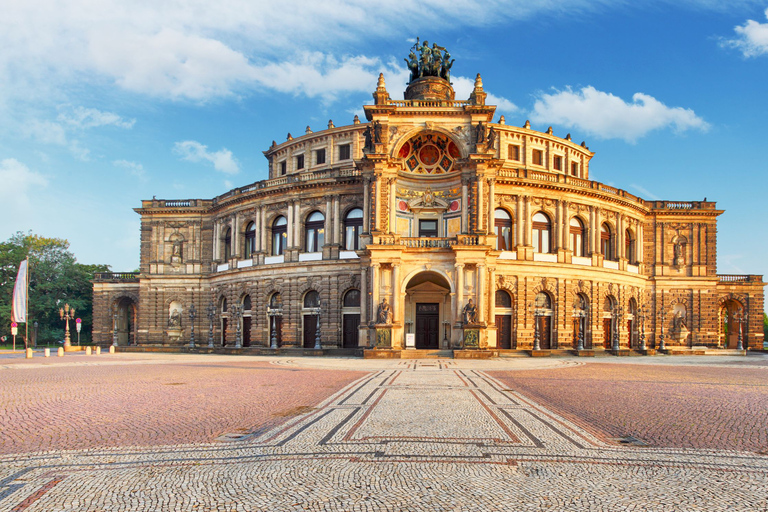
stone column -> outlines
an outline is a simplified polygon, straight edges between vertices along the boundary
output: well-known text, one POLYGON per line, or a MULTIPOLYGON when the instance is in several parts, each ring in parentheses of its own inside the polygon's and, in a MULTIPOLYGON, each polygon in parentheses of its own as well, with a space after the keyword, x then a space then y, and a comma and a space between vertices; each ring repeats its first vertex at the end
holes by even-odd
POLYGON ((489 177, 488 182, 489 193, 488 195, 489 199, 488 203, 488 225, 487 229, 489 234, 494 234, 495 230, 495 221, 494 223, 495 215, 495 180, 489 177))
POLYGON ((484 228, 482 220, 483 200, 483 183, 482 179, 477 179, 477 195, 476 199, 477 205, 477 216, 475 228, 478 231, 484 228))
POLYGON ((374 193, 373 203, 374 207, 374 228, 377 232, 381 230, 381 180, 379 176, 375 177, 373 185, 374 193))
POLYGON ((213 261, 218 261, 221 255, 220 250, 220 231, 221 227, 218 219, 214 221, 213 238, 213 261))
POLYGON ((366 325, 368 321, 367 316, 367 309, 369 300, 368 295, 368 282, 367 284, 368 271, 367 267, 363 266, 361 270, 361 280, 360 282, 361 300, 360 321, 361 325, 366 325))
POLYGON ((486 265, 478 265, 477 268, 478 279, 477 294, 477 299, 478 321, 481 323, 485 321, 485 316, 484 312, 487 305, 486 294, 486 265))
POLYGON ((570 228, 570 224, 568 208, 569 204, 566 200, 561 202, 562 208, 562 228, 561 247, 567 250, 569 247, 569 240, 568 240, 570 228))
POLYGON ((461 234, 469 234, 468 227, 468 181, 466 178, 462 178, 462 182, 461 211, 462 211, 461 218, 461 234))
POLYGON ((517 205, 515 219, 515 246, 520 245, 524 245, 523 230, 524 224, 525 222, 524 217, 524 213, 523 198, 521 195, 517 195, 517 205))
POLYGON ((300 215, 301 217, 300 208, 300 200, 296 199, 294 203, 294 233, 293 246, 297 248, 300 246, 301 240, 300 229, 301 231, 301 226, 300 215))
POLYGON ((495 319, 495 303, 496 281, 496 267, 488 267, 489 275, 489 281, 488 290, 489 294, 488 307, 488 319, 489 323, 494 323, 495 319))
POLYGON ((557 200, 556 202, 554 227, 553 240, 554 246, 551 248, 556 251, 561 248, 562 221, 561 205, 561 201, 557 200))
POLYGON ((644 234, 643 229, 643 225, 642 221, 637 223, 636 238, 636 247, 637 261, 640 265, 643 261, 644 244, 643 242, 644 234))
POLYGON ((400 265, 396 263, 393 267, 391 289, 392 287, 392 297, 391 301, 393 322, 396 322, 397 317, 401 310, 401 305, 402 297, 399 291, 400 287, 399 276, 400 265))
POLYGON ((589 208, 589 228, 588 237, 589 253, 591 254, 595 252, 595 243, 594 245, 595 237, 595 208, 591 206, 589 208))
POLYGON ((380 263, 375 263, 371 265, 372 269, 372 300, 371 309, 372 315, 375 315, 376 310, 380 301, 379 295, 380 287, 380 263))
POLYGON ((617 216, 617 229, 616 244, 617 242, 616 252, 618 259, 622 259, 627 257, 625 249, 625 240, 624 219, 623 215, 619 214, 617 216))
POLYGON ((455 265, 456 279, 455 277, 456 285, 455 302, 454 322, 457 323, 461 320, 461 310, 463 301, 464 279, 464 264, 457 263, 455 265))
POLYGON ((389 227, 388 232, 393 235, 396 231, 396 178, 388 178, 389 205, 388 226, 389 227))
POLYGON ((269 230, 266 224, 266 207, 262 206, 260 209, 260 216, 261 220, 260 222, 261 228, 260 237, 261 241, 261 245, 260 250, 266 253, 268 246, 267 241, 267 237, 269 230))
POLYGON ((340 242, 341 229, 340 208, 340 199, 338 195, 333 197, 333 243, 339 246, 340 242))
POLYGON ((529 246, 531 245, 532 227, 531 211, 530 205, 531 199, 528 195, 524 199, 525 208, 524 219, 524 228, 523 232, 524 238, 524 245, 529 246))
POLYGON ((239 231, 240 221, 240 214, 235 212, 232 224, 232 255, 235 259, 239 259, 241 255, 240 252, 240 235, 239 231))
POLYGON ((326 204, 325 221, 324 225, 325 233, 324 245, 331 244, 333 241, 333 236, 332 229, 333 225, 332 210, 332 199, 329 195, 326 200, 326 204))
POLYGON ((363 197, 363 220, 362 233, 369 233, 370 231, 371 220, 370 219, 370 190, 371 186, 369 178, 364 178, 363 181, 364 186, 363 197))
POLYGON ((287 247, 292 247, 294 223, 293 218, 294 218, 293 213, 293 204, 289 202, 287 208, 287 237, 286 241, 287 247))

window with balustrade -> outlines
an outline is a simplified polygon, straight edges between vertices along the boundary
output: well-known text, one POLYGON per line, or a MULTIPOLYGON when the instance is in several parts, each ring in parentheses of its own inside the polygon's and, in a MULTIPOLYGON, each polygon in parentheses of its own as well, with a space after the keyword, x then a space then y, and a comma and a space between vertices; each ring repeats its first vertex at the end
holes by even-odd
POLYGON ((354 208, 346 214, 344 222, 344 249, 349 250, 359 250, 359 239, 361 232, 363 221, 363 210, 359 208, 354 208))
POLYGON ((245 234, 245 247, 244 256, 247 260, 247 258, 252 258, 256 250, 256 230, 254 222, 250 222, 246 227, 245 234))
POLYGON ((287 221, 284 216, 280 216, 272 223, 272 256, 283 255, 287 244, 287 221))
POLYGON ((502 251, 509 251, 513 249, 512 228, 512 217, 505 209, 499 208, 495 210, 494 217, 495 217, 494 222, 495 234, 497 238, 497 250, 502 251))

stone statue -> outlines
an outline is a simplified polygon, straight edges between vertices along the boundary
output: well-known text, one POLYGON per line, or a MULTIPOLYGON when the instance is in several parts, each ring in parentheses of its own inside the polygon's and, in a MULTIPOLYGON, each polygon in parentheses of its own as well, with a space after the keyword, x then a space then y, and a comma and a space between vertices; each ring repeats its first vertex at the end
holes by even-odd
POLYGON ((404 59, 407 63, 409 71, 410 69, 411 75, 410 80, 411 82, 419 78, 419 62, 415 53, 411 51, 408 59, 404 59))
POLYGON ((181 242, 177 242, 179 241, 173 243, 171 259, 170 259, 172 264, 179 264, 182 262, 181 253, 181 242))
POLYGON ((384 298, 382 302, 379 304, 377 312, 377 324, 391 324, 392 320, 392 314, 391 307, 388 303, 387 298, 384 298))
POLYGON ((475 324, 477 321, 477 309, 471 297, 468 302, 463 309, 463 320, 464 324, 475 324))
POLYGON ((429 185, 423 195, 423 205, 426 206, 433 206, 434 202, 434 195, 429 185))
POLYGON ((675 315, 673 322, 674 329, 676 333, 680 334, 684 328, 685 330, 685 325, 682 312, 678 311, 675 315))
POLYGON ((382 127, 380 122, 378 121, 374 121, 373 126, 373 142, 378 144, 383 142, 382 141, 382 127))
POLYGON ((443 55, 442 66, 440 72, 440 77, 450 82, 450 70, 452 66, 456 59, 451 59, 450 55, 446 50, 443 55))
POLYGON ((483 122, 478 122, 478 124, 476 128, 476 143, 479 144, 485 142, 486 137, 485 128, 482 123, 483 122))
POLYGON ((168 327, 172 329, 177 329, 181 327, 181 316, 179 310, 175 309, 171 311, 168 322, 168 327))
POLYGON ((673 266, 685 266, 685 260, 683 252, 683 244, 678 240, 674 245, 674 255, 673 266))
POLYGON ((366 128, 363 134, 364 136, 364 149, 372 152, 374 148, 373 143, 373 131, 370 125, 366 127, 366 128))
POLYGON ((496 133, 492 125, 489 130, 486 142, 486 149, 488 150, 495 149, 495 143, 497 134, 496 133))

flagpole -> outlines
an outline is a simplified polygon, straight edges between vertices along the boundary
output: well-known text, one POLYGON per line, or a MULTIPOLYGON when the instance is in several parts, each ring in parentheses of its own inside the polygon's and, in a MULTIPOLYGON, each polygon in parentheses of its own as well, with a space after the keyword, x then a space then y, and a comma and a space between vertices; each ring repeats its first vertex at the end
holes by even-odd
POLYGON ((25 320, 26 318, 25 327, 25 348, 29 348, 29 282, 30 278, 29 259, 27 255, 26 262, 27 260, 26 291, 26 298, 27 298, 25 306, 25 320))

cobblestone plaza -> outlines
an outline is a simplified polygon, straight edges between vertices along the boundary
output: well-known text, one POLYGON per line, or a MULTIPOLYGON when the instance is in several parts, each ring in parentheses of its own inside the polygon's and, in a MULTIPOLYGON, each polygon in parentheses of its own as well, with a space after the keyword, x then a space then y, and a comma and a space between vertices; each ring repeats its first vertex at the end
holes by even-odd
POLYGON ((768 442, 766 434, 768 356, 616 358, 551 358, 379 360, 120 353, 89 357, 79 353, 50 359, 0 355, 0 511, 212 510, 768 510, 768 442))

